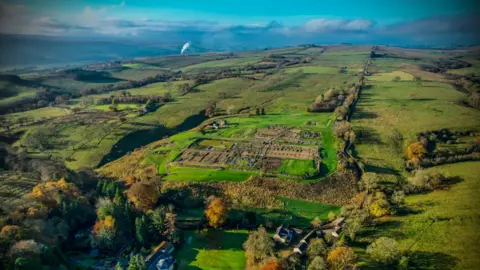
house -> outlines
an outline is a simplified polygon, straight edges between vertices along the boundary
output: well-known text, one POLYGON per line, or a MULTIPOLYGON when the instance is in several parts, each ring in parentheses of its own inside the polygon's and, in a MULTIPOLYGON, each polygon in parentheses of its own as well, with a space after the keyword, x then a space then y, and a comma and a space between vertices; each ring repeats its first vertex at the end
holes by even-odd
POLYGON ((296 253, 300 255, 305 255, 308 247, 308 244, 306 240, 304 239, 303 239, 298 243, 293 250, 293 253, 296 253))
POLYGON ((340 217, 335 220, 329 223, 324 225, 321 230, 322 232, 322 234, 331 234, 332 236, 337 237, 339 236, 338 232, 340 231, 342 225, 343 225, 345 218, 341 217, 340 217))
POLYGON ((289 244, 291 241, 296 235, 296 231, 287 227, 284 227, 283 225, 279 227, 278 227, 273 237, 274 241, 284 244, 289 244))
POLYGON ((175 260, 173 256, 174 247, 172 243, 163 241, 147 256, 146 261, 149 270, 173 270, 174 268, 175 260))

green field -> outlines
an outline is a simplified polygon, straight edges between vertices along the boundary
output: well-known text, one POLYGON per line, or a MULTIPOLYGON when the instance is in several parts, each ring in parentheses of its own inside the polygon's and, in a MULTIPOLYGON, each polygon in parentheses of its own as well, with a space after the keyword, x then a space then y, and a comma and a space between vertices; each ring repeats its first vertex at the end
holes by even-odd
POLYGON ((333 212, 337 215, 340 211, 340 207, 332 205, 315 203, 302 200, 298 200, 279 197, 279 200, 285 203, 285 208, 288 212, 296 217, 293 221, 293 225, 306 227, 310 226, 310 222, 316 217, 318 217, 324 222, 328 220, 328 213, 333 212))
POLYGON ((180 249, 176 252, 176 258, 179 269, 202 269, 206 270, 227 269, 244 269, 245 265, 245 253, 242 247, 243 242, 248 238, 248 231, 242 230, 234 231, 230 230, 222 231, 211 231, 201 232, 189 231, 184 233, 184 238, 187 239, 191 237, 191 244, 184 243, 180 249))
POLYGON ((317 171, 314 166, 314 162, 311 160, 304 160, 284 159, 281 166, 278 170, 278 173, 282 174, 304 176, 306 173, 313 174, 317 171))
MULTIPOLYGON (((466 162, 449 165, 440 166, 436 167, 448 176, 455 176, 459 177, 443 190, 438 190, 431 193, 407 197, 407 207, 411 213, 407 215, 382 219, 379 225, 373 228, 367 228, 358 241, 360 245, 368 244, 374 239, 381 236, 392 237, 398 241, 402 250, 410 250, 412 268, 419 269, 476 269, 480 262, 479 254, 480 250, 478 244, 480 240, 480 234, 478 227, 480 220, 478 213, 480 202, 478 198, 478 191, 480 187, 480 173, 479 168, 480 162, 466 162)), ((362 249, 357 249, 362 259, 368 262, 368 257, 364 255, 362 249)))
POLYGON ((402 174, 406 175, 404 169, 403 152, 407 144, 412 142, 415 138, 417 133, 424 131, 446 128, 455 129, 477 129, 480 125, 480 111, 467 107, 461 104, 466 95, 456 90, 448 84, 435 82, 424 82, 420 86, 412 82, 376 82, 367 85, 362 92, 351 122, 357 135, 357 141, 355 145, 355 153, 367 165, 367 169, 380 173, 389 181, 396 181, 397 177, 402 174), (400 149, 392 146, 391 136, 394 128, 402 135, 405 141, 400 142, 400 149))
POLYGON ((225 181, 240 182, 245 181, 252 175, 257 174, 253 172, 245 172, 224 170, 203 168, 176 167, 170 167, 169 170, 169 174, 162 179, 169 181, 225 181))

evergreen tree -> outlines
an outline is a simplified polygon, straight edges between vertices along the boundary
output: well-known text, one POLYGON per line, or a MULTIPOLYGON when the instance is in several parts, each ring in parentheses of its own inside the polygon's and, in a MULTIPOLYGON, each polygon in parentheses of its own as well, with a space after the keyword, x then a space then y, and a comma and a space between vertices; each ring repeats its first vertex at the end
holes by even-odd
POLYGON ((146 216, 142 215, 141 217, 137 217, 135 220, 135 232, 136 238, 139 244, 146 247, 149 241, 149 222, 146 216))

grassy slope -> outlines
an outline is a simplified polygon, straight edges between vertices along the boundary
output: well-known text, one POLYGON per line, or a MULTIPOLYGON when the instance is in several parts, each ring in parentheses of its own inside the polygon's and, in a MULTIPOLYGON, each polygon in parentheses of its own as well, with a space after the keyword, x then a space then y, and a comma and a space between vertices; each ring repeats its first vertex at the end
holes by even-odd
MULTIPOLYGON (((411 211, 410 215, 386 218, 375 228, 370 228, 360 236, 359 242, 366 245, 376 238, 382 236, 394 237, 403 249, 411 248, 413 254, 412 267, 424 269, 477 269, 480 262, 480 248, 478 244, 480 240, 480 232, 478 228, 480 221, 480 200, 477 193, 480 188, 480 162, 466 162, 436 167, 441 171, 450 176, 459 176, 461 180, 447 187, 443 190, 438 190, 431 193, 407 197, 407 208, 411 211)), ((358 249, 362 259, 368 261, 362 250, 358 249)))

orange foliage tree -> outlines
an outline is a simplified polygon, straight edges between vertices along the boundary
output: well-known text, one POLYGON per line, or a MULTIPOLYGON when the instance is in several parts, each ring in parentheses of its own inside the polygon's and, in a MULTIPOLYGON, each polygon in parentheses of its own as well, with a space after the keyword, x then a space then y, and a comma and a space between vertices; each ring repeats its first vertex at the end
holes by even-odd
POLYGON ((126 186, 130 186, 137 182, 137 178, 135 176, 131 175, 130 175, 126 177, 125 176, 124 181, 126 186))
POLYGON ((274 258, 268 262, 263 266, 262 270, 281 270, 286 269, 282 263, 281 262, 281 261, 275 258, 274 258))
POLYGON ((352 248, 343 246, 340 246, 335 248, 328 253, 327 262, 330 267, 330 269, 337 270, 341 270, 351 268, 353 268, 355 263, 356 256, 352 248))
POLYGON ((11 240, 18 240, 24 237, 24 232, 22 228, 16 225, 6 225, 4 226, 3 226, 1 231, 0 232, 0 237, 3 238, 11 240))
POLYGON ((143 181, 141 182, 137 182, 131 185, 127 192, 127 196, 130 202, 134 203, 137 208, 143 210, 149 210, 153 208, 157 201, 159 197, 159 192, 157 184, 154 182, 147 182, 143 181))
POLYGON ((110 216, 106 216, 104 220, 98 221, 95 224, 93 229, 94 233, 99 233, 103 230, 114 230, 115 228, 115 220, 112 216, 108 215, 110 216))
POLYGON ((52 181, 44 183, 39 184, 34 187, 31 193, 28 194, 27 197, 37 200, 43 204, 50 207, 56 207, 60 201, 60 197, 64 196, 72 198, 79 197, 81 193, 74 183, 68 183, 63 177, 59 181, 52 181))
POLYGON ((410 160, 414 161, 422 159, 427 154, 427 150, 423 144, 419 142, 415 142, 415 143, 410 144, 407 149, 407 158, 410 160))
POLYGON ((227 213, 227 209, 224 202, 221 198, 216 198, 212 200, 208 206, 207 210, 205 212, 207 219, 211 227, 217 228, 224 224, 227 218, 226 211, 227 213))

